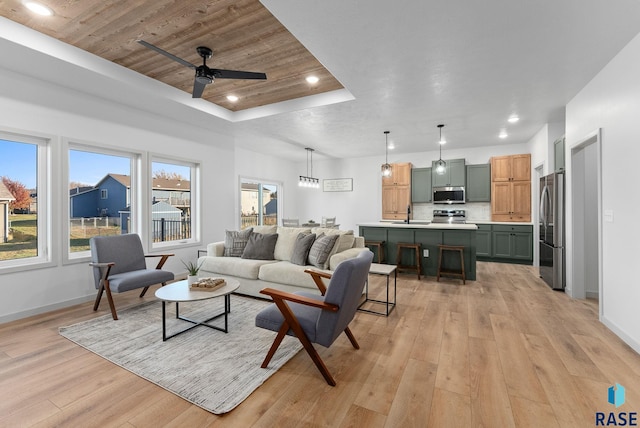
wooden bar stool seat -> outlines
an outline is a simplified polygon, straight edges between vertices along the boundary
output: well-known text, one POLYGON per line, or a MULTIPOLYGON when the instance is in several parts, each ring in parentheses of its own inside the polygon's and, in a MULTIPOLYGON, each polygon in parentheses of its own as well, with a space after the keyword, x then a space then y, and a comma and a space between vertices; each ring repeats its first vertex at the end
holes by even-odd
POLYGON ((439 245, 439 258, 437 276, 437 280, 439 283, 440 276, 449 276, 458 277, 462 278, 464 284, 466 284, 466 278, 464 260, 464 246, 439 245), (445 270, 443 267, 443 251, 450 251, 455 252, 459 255, 460 263, 460 270, 445 270))
POLYGON ((375 254, 377 254, 378 259, 377 263, 383 263, 385 256, 384 248, 385 242, 384 240, 380 241, 376 240, 365 240, 365 246, 370 248, 371 251, 375 254), (373 248, 377 248, 377 252, 373 251, 373 248))
POLYGON ((397 271, 403 270, 408 271, 415 271, 420 279, 421 269, 420 244, 416 243, 397 243, 397 271), (414 265, 402 265, 402 250, 404 249, 415 251, 415 259, 416 261, 414 265))

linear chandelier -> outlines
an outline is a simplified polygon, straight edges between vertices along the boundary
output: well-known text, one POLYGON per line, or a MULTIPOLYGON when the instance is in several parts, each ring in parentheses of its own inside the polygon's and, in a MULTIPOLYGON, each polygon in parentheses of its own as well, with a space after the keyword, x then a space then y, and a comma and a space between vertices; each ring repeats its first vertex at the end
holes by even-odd
POLYGON ((440 132, 439 146, 440 148, 440 157, 438 161, 436 161, 435 166, 435 170, 437 175, 444 175, 446 172, 446 163, 442 158, 442 147, 446 142, 442 137, 442 128, 446 125, 442 124, 440 124, 436 126, 439 128, 440 132))
POLYGON ((381 169, 381 173, 383 177, 387 177, 391 176, 392 172, 392 168, 390 164, 388 162, 388 135, 391 131, 384 131, 385 137, 385 164, 382 165, 381 169))
POLYGON ((319 188, 319 179, 313 177, 313 155, 314 149, 310 148, 304 148, 307 152, 307 161, 306 165, 307 169, 306 176, 299 176, 299 184, 298 182, 299 187, 315 188, 319 188))

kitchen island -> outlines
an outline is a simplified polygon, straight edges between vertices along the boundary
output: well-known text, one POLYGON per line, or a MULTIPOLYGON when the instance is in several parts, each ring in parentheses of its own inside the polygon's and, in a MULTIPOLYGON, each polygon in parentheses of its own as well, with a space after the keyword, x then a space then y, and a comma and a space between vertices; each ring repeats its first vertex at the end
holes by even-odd
MULTIPOLYGON (((437 273, 439 252, 438 244, 465 246, 464 255, 466 278, 470 280, 476 280, 476 234, 477 226, 473 224, 453 224, 412 221, 408 224, 397 222, 380 222, 359 224, 359 235, 367 240, 378 241, 385 241, 384 249, 385 253, 384 261, 388 264, 397 264, 397 244, 401 242, 421 244, 421 266, 423 275, 435 277, 437 273)), ((445 251, 443 264, 446 269, 455 269, 460 267, 455 254, 445 251)), ((415 255, 405 251, 402 256, 402 265, 408 265, 415 264, 415 255)))

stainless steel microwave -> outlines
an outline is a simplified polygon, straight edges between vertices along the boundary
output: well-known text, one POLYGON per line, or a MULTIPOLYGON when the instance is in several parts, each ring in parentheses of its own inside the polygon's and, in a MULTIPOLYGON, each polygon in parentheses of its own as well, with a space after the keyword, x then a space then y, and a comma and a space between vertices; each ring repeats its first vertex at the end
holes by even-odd
POLYGON ((461 186, 448 186, 446 187, 433 187, 433 204, 465 204, 465 187, 461 186))

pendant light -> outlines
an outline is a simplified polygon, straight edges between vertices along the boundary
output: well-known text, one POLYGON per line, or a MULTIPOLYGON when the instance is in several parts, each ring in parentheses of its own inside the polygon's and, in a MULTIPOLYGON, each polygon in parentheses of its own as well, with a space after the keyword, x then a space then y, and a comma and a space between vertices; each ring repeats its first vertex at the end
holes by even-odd
POLYGON ((385 137, 385 164, 383 164, 381 169, 381 173, 383 177, 390 177, 392 172, 392 168, 390 164, 388 162, 388 135, 391 131, 384 131, 385 137))
POLYGON ((313 164, 312 166, 313 159, 313 155, 314 149, 310 148, 304 148, 307 152, 307 161, 306 165, 307 169, 306 176, 299 176, 299 186, 302 187, 315 188, 319 188, 319 179, 313 177, 313 164))
POLYGON ((442 128, 446 125, 442 124, 437 125, 440 131, 440 138, 439 142, 440 150, 440 156, 439 160, 435 163, 435 170, 437 175, 444 175, 446 172, 446 163, 442 158, 441 152, 442 150, 442 145, 446 143, 446 142, 442 137, 442 128))

